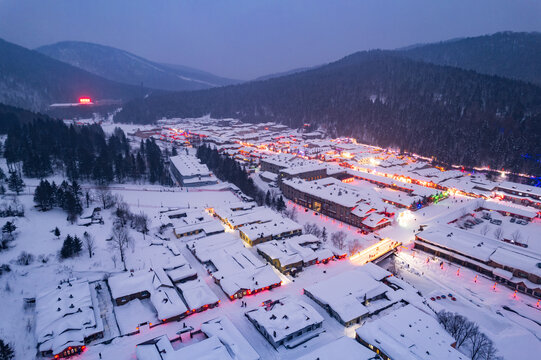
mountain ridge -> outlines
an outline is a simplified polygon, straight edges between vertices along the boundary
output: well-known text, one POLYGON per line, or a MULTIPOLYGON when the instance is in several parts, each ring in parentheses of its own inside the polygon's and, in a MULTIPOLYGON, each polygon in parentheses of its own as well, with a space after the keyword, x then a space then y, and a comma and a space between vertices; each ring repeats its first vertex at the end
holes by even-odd
POLYGON ((86 42, 76 41, 63 41, 58 43, 37 47, 36 51, 60 61, 64 62, 110 80, 131 85, 139 85, 143 83, 146 87, 170 91, 197 90, 235 83, 239 80, 228 79, 200 70, 181 65, 164 64, 152 61, 124 50, 109 46, 86 42))

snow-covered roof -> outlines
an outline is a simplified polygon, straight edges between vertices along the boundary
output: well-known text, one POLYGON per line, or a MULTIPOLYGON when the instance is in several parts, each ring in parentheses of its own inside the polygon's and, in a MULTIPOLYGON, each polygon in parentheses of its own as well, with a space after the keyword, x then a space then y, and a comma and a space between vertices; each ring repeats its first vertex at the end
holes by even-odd
POLYGON ((366 342, 378 348, 392 359, 411 360, 429 359, 448 360, 465 360, 469 358, 451 346, 455 341, 442 327, 435 318, 412 305, 407 305, 384 316, 364 324, 356 330, 357 335, 366 342))
POLYGON ((187 311, 186 307, 163 268, 157 267, 150 271, 145 270, 134 272, 124 273, 110 277, 108 281, 112 296, 116 299, 124 297, 145 291, 150 292, 150 299, 158 314, 159 319, 167 319, 181 314, 187 311))
POLYGON ((206 305, 217 303, 219 300, 218 298, 205 282, 198 279, 197 280, 189 281, 175 285, 181 291, 182 295, 186 302, 190 310, 198 309, 206 305))
POLYGON ((263 223, 258 223, 245 226, 240 229, 248 238, 252 240, 271 236, 272 237, 278 237, 284 234, 296 231, 302 231, 302 226, 297 223, 289 218, 281 217, 281 219, 263 223))
POLYGON ((346 336, 343 336, 314 350, 307 354, 296 359, 299 360, 336 360, 338 356, 343 359, 372 360, 377 360, 376 354, 356 341, 346 336))
POLYGON ((182 360, 187 359, 210 360, 235 360, 230 354, 227 349, 220 341, 218 337, 213 336, 188 346, 183 347, 175 351, 165 334, 160 337, 137 345, 136 350, 136 355, 138 360, 182 360))
POLYGON ((170 157, 171 164, 176 168, 182 177, 208 176, 212 174, 205 164, 201 164, 199 160, 195 156, 187 155, 178 155, 170 157))
POLYGON ((424 241, 453 251, 484 262, 492 261, 498 264, 541 276, 541 269, 538 264, 541 264, 541 256, 508 244, 474 233, 445 225, 433 225, 416 235, 424 241))
POLYGON ((511 214, 520 216, 532 219, 536 217, 539 210, 531 207, 522 206, 517 204, 504 203, 500 201, 484 201, 481 207, 485 209, 490 210, 501 212, 506 212, 511 214))
POLYGON ((42 292, 36 298, 36 334, 39 350, 44 351, 50 350, 56 355, 69 346, 77 346, 84 345, 84 339, 103 330, 103 324, 100 316, 97 298, 92 294, 89 282, 81 280, 73 280, 61 284, 56 288, 42 292))
POLYGON ((233 324, 225 315, 202 323, 201 329, 207 336, 219 338, 220 342, 225 345, 233 359, 240 360, 256 360, 261 359, 259 355, 233 324))
POLYGON ((258 324, 272 337, 273 342, 278 342, 297 332, 307 327, 323 322, 323 317, 311 306, 304 301, 293 299, 288 297, 278 300, 267 306, 264 305, 244 313, 250 320, 258 324))
POLYGON ((369 263, 363 266, 320 281, 306 287, 304 291, 307 291, 320 302, 329 305, 336 312, 343 322, 347 322, 371 313, 373 309, 366 301, 383 295, 392 289, 376 279, 383 274, 390 276, 391 274, 380 268, 378 270, 369 268, 377 265, 369 263))

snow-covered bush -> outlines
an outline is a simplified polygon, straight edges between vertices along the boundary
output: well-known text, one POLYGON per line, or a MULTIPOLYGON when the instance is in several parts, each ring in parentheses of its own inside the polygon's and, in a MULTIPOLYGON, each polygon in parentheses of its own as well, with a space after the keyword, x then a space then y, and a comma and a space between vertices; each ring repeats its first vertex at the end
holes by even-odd
POLYGON ((34 255, 31 254, 25 251, 22 251, 16 261, 17 264, 19 265, 26 266, 32 264, 34 260, 34 255))

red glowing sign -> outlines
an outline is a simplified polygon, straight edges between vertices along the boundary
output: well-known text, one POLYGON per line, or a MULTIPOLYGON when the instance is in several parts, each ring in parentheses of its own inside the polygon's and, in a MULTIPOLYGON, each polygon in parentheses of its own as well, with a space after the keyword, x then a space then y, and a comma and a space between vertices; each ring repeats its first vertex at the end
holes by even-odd
POLYGON ((83 97, 79 98, 79 103, 82 104, 89 104, 91 103, 91 99, 88 97, 83 97))

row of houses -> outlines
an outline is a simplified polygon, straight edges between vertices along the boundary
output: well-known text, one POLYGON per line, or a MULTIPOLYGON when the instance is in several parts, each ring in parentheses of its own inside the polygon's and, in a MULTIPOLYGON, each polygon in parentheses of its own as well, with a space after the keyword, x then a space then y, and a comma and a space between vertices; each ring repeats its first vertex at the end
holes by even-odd
MULTIPOLYGON (((116 307, 115 311, 121 314, 125 312, 138 315, 127 318, 120 315, 119 324, 123 334, 137 333, 140 326, 147 325, 151 327, 171 321, 177 321, 191 314, 219 306, 220 301, 203 280, 199 279, 196 272, 178 250, 174 251, 167 250, 166 251, 178 255, 168 256, 162 253, 160 257, 150 264, 148 269, 123 273, 109 277, 108 284, 112 298, 116 307), (144 311, 138 312, 137 309, 148 308, 152 308, 153 312, 144 311)), ((171 247, 175 244, 167 244, 171 247)))
POLYGON ((445 225, 433 225, 416 234, 414 246, 415 248, 469 268, 488 276, 512 288, 529 295, 541 298, 541 256, 528 251, 481 235, 445 225))

